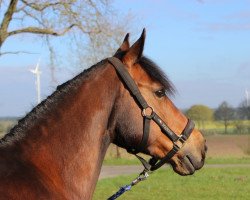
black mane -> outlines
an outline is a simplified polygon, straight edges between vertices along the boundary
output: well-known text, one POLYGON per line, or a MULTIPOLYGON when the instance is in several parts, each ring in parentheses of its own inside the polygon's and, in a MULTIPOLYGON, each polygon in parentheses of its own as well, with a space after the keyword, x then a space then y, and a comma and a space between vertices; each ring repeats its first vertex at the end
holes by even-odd
POLYGON ((167 76, 160 68, 157 64, 156 64, 150 59, 144 56, 138 61, 138 62, 146 72, 153 80, 157 81, 161 84, 162 84, 168 95, 172 95, 175 93, 175 89, 173 85, 170 80, 169 80, 167 76))

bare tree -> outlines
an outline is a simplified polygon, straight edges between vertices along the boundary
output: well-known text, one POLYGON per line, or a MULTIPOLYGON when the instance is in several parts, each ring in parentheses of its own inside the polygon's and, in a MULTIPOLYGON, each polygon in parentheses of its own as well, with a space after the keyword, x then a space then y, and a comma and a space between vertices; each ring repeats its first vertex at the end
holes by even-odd
POLYGON ((53 1, 46 0, 42 1, 38 0, 29 1, 23 0, 13 0, 7 1, 3 0, 0 3, 5 5, 1 6, 1 11, 6 7, 5 13, 1 21, 0 32, 0 48, 2 46, 8 37, 14 36, 19 34, 28 33, 42 35, 59 36, 63 35, 69 31, 74 27, 82 33, 87 34, 99 33, 101 30, 99 26, 99 20, 107 11, 109 6, 109 2, 104 0, 87 0, 83 1, 79 0, 75 0, 53 1), (11 28, 12 23, 15 23, 15 28, 11 28))
POLYGON ((84 68, 93 64, 94 64, 102 59, 113 55, 120 45, 125 35, 129 32, 133 34, 133 33, 137 31, 136 28, 132 27, 134 23, 135 17, 130 13, 120 19, 116 18, 115 23, 113 19, 109 19, 110 16, 102 19, 99 24, 102 28, 102 31, 94 34, 90 33, 88 39, 86 43, 80 42, 84 40, 84 39, 80 37, 74 37, 75 43, 73 44, 77 44, 73 47, 72 55, 68 56, 72 59, 68 59, 71 63, 73 58, 75 65, 80 66, 84 68), (77 56, 74 55, 77 54, 77 56))
MULTIPOLYGON (((78 55, 78 62, 82 59, 84 54, 82 53, 88 50, 98 49, 101 52, 105 52, 100 50, 103 45, 106 52, 111 52, 110 47, 114 48, 114 41, 122 41, 119 39, 125 35, 125 29, 129 23, 125 19, 122 27, 120 23, 113 23, 112 21, 117 21, 118 16, 116 15, 119 13, 112 10, 112 1, 108 0, 27 0, 0 0, 0 57, 7 54, 30 53, 21 49, 13 51, 3 51, 4 43, 5 45, 7 39, 22 34, 30 34, 40 36, 48 45, 48 49, 50 53, 52 77, 54 77, 54 59, 57 52, 54 48, 53 43, 51 39, 56 37, 67 35, 70 40, 69 44, 82 55, 78 55), (84 51, 79 50, 84 49, 84 51)), ((86 54, 89 60, 93 60, 93 57, 101 59, 100 58, 103 53, 99 53, 96 50, 95 54, 86 54)))

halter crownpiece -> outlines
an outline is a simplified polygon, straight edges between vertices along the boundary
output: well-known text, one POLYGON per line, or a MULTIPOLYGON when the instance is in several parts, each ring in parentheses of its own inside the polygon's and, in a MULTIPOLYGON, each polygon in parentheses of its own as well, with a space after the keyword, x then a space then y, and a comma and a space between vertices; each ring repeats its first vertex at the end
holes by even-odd
POLYGON ((153 171, 159 168, 170 160, 184 145, 187 140, 191 134, 195 126, 194 122, 189 119, 184 129, 180 135, 175 134, 167 125, 157 114, 152 107, 148 105, 148 104, 142 95, 138 87, 135 82, 132 78, 124 65, 117 57, 111 57, 107 59, 114 67, 127 87, 129 92, 134 96, 137 101, 137 103, 142 110, 143 124, 143 134, 142 139, 138 146, 131 149, 127 149, 128 152, 135 155, 141 161, 147 171, 153 171), (159 160, 155 158, 151 158, 149 162, 136 154, 144 150, 147 145, 149 135, 150 125, 152 119, 161 129, 162 133, 166 135, 173 143, 173 147, 167 154, 163 159, 159 160))

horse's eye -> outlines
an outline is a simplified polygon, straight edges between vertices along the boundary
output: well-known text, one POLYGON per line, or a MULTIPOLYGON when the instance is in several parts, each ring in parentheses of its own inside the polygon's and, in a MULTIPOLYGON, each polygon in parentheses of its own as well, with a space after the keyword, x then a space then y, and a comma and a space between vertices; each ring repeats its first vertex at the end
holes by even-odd
POLYGON ((165 89, 161 89, 156 91, 155 90, 155 95, 159 98, 161 98, 165 96, 166 94, 166 93, 165 89))

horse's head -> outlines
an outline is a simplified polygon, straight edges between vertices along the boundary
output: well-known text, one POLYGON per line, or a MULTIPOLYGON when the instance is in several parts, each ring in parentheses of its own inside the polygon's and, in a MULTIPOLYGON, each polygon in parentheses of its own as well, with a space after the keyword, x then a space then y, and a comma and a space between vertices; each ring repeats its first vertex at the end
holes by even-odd
POLYGON ((123 43, 115 55, 123 64, 138 87, 140 92, 150 107, 144 110, 144 113, 142 113, 143 108, 127 86, 123 79, 121 82, 120 93, 115 106, 115 111, 116 115, 115 120, 115 130, 114 143, 128 150, 136 151, 137 147, 141 145, 145 130, 148 129, 148 138, 144 143, 143 148, 140 147, 140 151, 160 160, 162 159, 171 152, 175 142, 180 149, 172 155, 168 161, 172 166, 175 172, 182 175, 187 175, 192 174, 203 166, 206 152, 205 140, 200 131, 191 127, 189 135, 184 145, 178 140, 174 142, 172 139, 167 136, 159 125, 159 121, 164 123, 167 127, 179 137, 187 126, 188 120, 179 109, 177 109, 168 96, 173 92, 173 88, 170 82, 164 74, 152 61, 147 58, 142 56, 145 38, 145 32, 144 30, 141 36, 130 48, 128 40, 128 34, 125 38, 123 43), (151 121, 145 127, 144 122, 146 118, 142 116, 144 115, 148 116, 148 121, 151 121), (159 118, 158 120, 152 120, 153 113, 156 113, 159 118), (150 124, 149 128, 146 127, 150 124))

